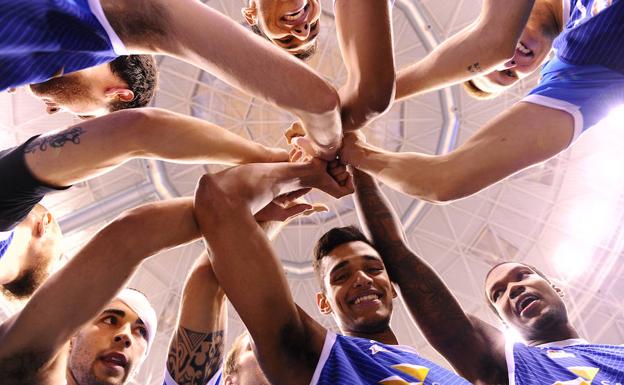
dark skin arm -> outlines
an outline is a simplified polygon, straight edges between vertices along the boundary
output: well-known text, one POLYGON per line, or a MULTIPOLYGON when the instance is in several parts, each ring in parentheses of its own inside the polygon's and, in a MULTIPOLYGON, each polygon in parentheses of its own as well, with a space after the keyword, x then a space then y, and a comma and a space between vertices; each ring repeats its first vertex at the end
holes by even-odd
POLYGON ((438 275, 424 260, 410 250, 399 219, 377 184, 368 174, 354 169, 355 198, 358 215, 365 231, 369 235, 384 261, 391 278, 398 286, 405 305, 421 331, 431 345, 447 359, 460 375, 474 383, 506 383, 506 364, 504 352, 504 339, 500 331, 481 320, 465 313, 458 302, 438 275))

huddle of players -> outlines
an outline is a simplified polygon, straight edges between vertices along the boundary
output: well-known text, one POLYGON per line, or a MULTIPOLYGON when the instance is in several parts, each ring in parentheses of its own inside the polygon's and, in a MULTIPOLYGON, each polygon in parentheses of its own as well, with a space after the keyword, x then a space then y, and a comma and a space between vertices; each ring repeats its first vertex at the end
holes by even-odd
MULTIPOLYGON (((20 146, 0 152, 0 174, 13 182, 0 191, 0 280, 5 291, 31 300, 0 328, 0 373, 7 384, 125 384, 145 357, 156 333, 156 315, 142 294, 123 288, 142 261, 161 250, 204 237, 211 255, 199 257, 185 285, 178 328, 172 340, 166 375, 166 384, 300 384, 434 384, 493 384, 618 383, 624 380, 624 348, 586 343, 569 322, 560 291, 534 267, 513 263, 498 264, 486 275, 485 290, 488 302, 506 324, 517 329, 526 343, 506 343, 500 330, 464 312, 436 272, 408 247, 397 217, 370 174, 402 192, 439 202, 469 195, 522 168, 553 156, 603 116, 610 106, 622 101, 624 57, 617 37, 624 26, 623 1, 595 0, 517 2, 484 1, 482 16, 471 27, 450 38, 428 56, 395 75, 392 55, 391 2, 334 2, 338 37, 349 77, 338 93, 306 66, 197 2, 117 2, 92 0, 69 5, 64 0, 46 3, 74 33, 81 27, 94 33, 86 39, 96 54, 84 59, 50 50, 48 39, 67 39, 53 19, 40 22, 47 13, 40 1, 30 1, 18 10, 7 1, 0 2, 3 15, 24 17, 37 33, 48 32, 32 51, 4 50, 0 60, 5 65, 21 60, 38 69, 27 73, 19 66, 11 66, 2 89, 34 82, 30 89, 44 100, 51 113, 63 108, 83 116, 100 116, 58 133, 35 137, 20 146), (194 197, 154 203, 128 211, 98 232, 72 260, 46 280, 51 264, 59 257, 60 230, 49 212, 36 203, 47 193, 95 176, 133 157, 243 165, 201 178, 194 197), (452 153, 440 157, 390 153, 367 144, 357 130, 387 109, 397 99, 467 80, 465 87, 482 98, 500 91, 540 66, 557 34, 556 55, 543 69, 541 83, 527 98, 499 116, 452 153), (147 53, 169 54, 208 69, 225 80, 295 113, 302 120, 287 133, 294 146, 290 153, 249 142, 207 122, 156 109, 128 110, 146 105, 153 94, 156 72, 150 57, 118 54, 147 53), (332 229, 320 239, 314 251, 314 268, 321 286, 316 300, 321 313, 333 315, 341 333, 326 330, 294 303, 282 270, 265 233, 274 233, 278 222, 324 209, 298 200, 313 187, 338 198, 355 191, 358 214, 367 236, 352 227, 332 229), (399 344, 389 325, 396 288, 425 338, 450 362, 456 375, 399 344), (226 294, 249 329, 223 358, 226 294), (235 59, 257 52, 258 65, 241 67, 235 59), (274 83, 285 76, 293 80, 292 89, 274 83), (55 78, 59 69, 80 71, 55 78), (139 227, 146 236, 128 238, 139 227), (307 96, 296 95, 298 89, 310 90, 307 96)), ((320 2, 308 1, 276 22, 287 2, 252 0, 243 11, 246 20, 273 44, 296 56, 310 51, 319 28, 320 2)))

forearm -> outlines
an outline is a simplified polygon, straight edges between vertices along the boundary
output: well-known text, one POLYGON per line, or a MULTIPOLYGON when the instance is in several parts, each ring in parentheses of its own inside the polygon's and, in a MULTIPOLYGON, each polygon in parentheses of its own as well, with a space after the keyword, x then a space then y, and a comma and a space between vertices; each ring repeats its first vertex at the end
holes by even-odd
POLYGON ((126 33, 119 35, 131 51, 148 52, 173 56, 197 66, 213 74, 230 84, 250 94, 261 98, 298 116, 313 139, 320 145, 327 148, 339 145, 340 137, 339 98, 334 88, 319 75, 304 64, 262 38, 255 35, 224 15, 199 1, 193 0, 126 1, 122 2, 109 0, 102 2, 106 14, 116 31, 130 29, 123 23, 130 23, 135 19, 150 27, 152 33, 126 33), (148 9, 152 15, 149 23, 145 22, 148 9), (288 81, 288 87, 283 86, 288 81))
POLYGON ((222 365, 224 357, 225 336, 227 321, 227 307, 224 293, 215 276, 208 254, 204 253, 195 263, 186 281, 182 296, 179 322, 170 344, 167 362, 167 369, 172 378, 180 385, 207 384, 222 365))
POLYGON ((347 82, 340 90, 343 130, 346 132, 361 128, 388 109, 393 102, 395 89, 395 73, 392 37, 391 14, 391 1, 364 0, 354 8, 350 2, 345 0, 337 0, 334 7, 336 22, 336 28, 342 56, 347 70, 347 82))
POLYGON ((397 75, 397 85, 396 100, 402 100, 411 96, 439 89, 468 80, 480 74, 489 72, 513 57, 515 47, 530 14, 534 0, 521 0, 514 2, 495 0, 484 0, 482 7, 482 11, 477 21, 443 42, 419 62, 399 71, 397 75))
POLYGON ((228 164, 287 160, 286 152, 268 148, 234 134, 225 129, 202 120, 163 110, 146 108, 138 110, 125 110, 78 124, 62 131, 40 137, 30 144, 26 150, 25 158, 28 167, 36 178, 46 183, 58 186, 65 186, 95 177, 133 158, 154 158, 179 162, 223 163, 228 164))
POLYGON ((125 285, 143 260, 165 249, 188 242, 199 237, 199 232, 194 220, 192 198, 184 198, 148 204, 123 214, 101 230, 60 270, 51 276, 34 295, 11 326, 10 332, 3 340, 3 352, 33 351, 54 352, 68 340, 78 329, 101 311, 125 285), (143 234, 136 234, 137 229, 141 230, 143 234))
POLYGON ((426 262, 410 250, 405 239, 400 220, 373 178, 361 171, 354 170, 355 197, 357 213, 364 228, 371 238, 375 247, 382 257, 391 278, 398 286, 408 309, 412 314, 424 335, 437 349, 446 348, 458 332, 458 325, 464 328, 471 326, 458 303, 440 278, 426 262))

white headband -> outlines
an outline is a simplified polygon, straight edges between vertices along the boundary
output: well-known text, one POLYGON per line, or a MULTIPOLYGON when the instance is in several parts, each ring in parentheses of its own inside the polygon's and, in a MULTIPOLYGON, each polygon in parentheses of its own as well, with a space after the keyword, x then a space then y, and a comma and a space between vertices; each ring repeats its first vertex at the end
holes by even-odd
POLYGON ((147 330, 148 335, 147 342, 147 348, 144 356, 147 356, 155 339, 157 328, 157 314, 144 294, 136 290, 126 288, 119 292, 116 298, 121 301, 137 314, 137 315, 143 322, 147 330))

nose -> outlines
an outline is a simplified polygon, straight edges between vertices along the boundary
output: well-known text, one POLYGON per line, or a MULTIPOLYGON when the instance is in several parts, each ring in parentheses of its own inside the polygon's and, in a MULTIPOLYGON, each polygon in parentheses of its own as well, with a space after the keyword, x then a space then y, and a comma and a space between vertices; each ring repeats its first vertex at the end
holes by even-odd
POLYGON ((132 344, 131 333, 130 327, 126 326, 119 330, 117 334, 114 337, 114 342, 115 344, 119 344, 125 348, 129 348, 132 344))
POLYGON ((519 284, 515 284, 511 286, 510 291, 510 298, 513 299, 517 297, 522 294, 525 290, 525 286, 519 284))
POLYGON ((309 37, 310 33, 310 26, 308 22, 306 22, 301 24, 294 27, 293 28, 291 32, 296 38, 303 41, 307 39, 309 37))
POLYGON ((51 115, 56 113, 60 111, 59 107, 50 105, 47 105, 46 108, 46 112, 51 115))
POLYGON ((371 286, 373 281, 371 277, 367 275, 364 271, 358 271, 355 276, 354 287, 371 286))

